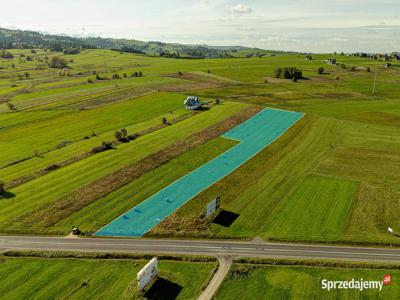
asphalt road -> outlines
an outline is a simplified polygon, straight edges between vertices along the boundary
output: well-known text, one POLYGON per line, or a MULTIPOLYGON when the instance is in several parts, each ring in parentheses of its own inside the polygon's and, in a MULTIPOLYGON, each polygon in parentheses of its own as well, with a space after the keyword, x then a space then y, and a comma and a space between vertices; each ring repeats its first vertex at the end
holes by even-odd
POLYGON ((0 251, 11 250, 53 250, 74 251, 97 252, 109 252, 169 254, 185 254, 242 257, 260 257, 322 259, 345 260, 370 261, 400 262, 400 248, 380 248, 337 246, 278 243, 248 242, 231 241, 187 240, 132 239, 102 238, 87 238, 71 239, 59 237, 13 236, 0 236, 0 251))

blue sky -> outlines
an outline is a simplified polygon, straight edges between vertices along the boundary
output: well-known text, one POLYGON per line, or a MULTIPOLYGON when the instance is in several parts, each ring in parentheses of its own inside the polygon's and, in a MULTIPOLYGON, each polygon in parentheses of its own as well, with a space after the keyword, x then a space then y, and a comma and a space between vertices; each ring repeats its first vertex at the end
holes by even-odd
POLYGON ((400 1, 386 0, 334 0, 330 1, 304 0, 252 0, 231 1, 225 0, 168 0, 164 1, 92 0, 51 0, 31 1, 12 0, 1 5, 0 16, 0 27, 37 30, 52 33, 63 33, 73 35, 131 38, 142 40, 155 40, 195 44, 252 46, 268 49, 320 52, 345 51, 387 52, 392 51, 400 51, 400 1))

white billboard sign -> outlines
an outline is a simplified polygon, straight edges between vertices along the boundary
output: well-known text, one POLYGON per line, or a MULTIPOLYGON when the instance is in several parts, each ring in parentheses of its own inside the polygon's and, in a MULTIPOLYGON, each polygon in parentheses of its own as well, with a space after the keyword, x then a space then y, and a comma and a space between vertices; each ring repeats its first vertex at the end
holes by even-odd
POLYGON ((208 203, 207 207, 206 208, 205 216, 208 218, 220 207, 220 196, 219 196, 215 198, 215 199, 208 203))
POLYGON ((137 274, 137 278, 138 288, 141 292, 145 287, 145 286, 149 284, 158 273, 158 262, 157 257, 153 257, 137 274))

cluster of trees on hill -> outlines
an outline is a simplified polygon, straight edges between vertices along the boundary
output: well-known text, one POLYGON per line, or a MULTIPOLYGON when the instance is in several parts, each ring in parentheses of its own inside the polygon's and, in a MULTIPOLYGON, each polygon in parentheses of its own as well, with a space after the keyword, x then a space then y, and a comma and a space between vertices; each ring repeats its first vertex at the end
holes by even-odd
POLYGON ((71 55, 79 54, 80 52, 81 51, 77 48, 70 48, 68 49, 64 49, 63 52, 64 54, 71 55))
POLYGON ((287 67, 283 68, 277 68, 274 72, 274 76, 275 78, 290 79, 293 81, 296 81, 303 78, 302 71, 298 69, 295 67, 287 67))
POLYGON ((391 52, 393 53, 388 53, 384 54, 378 53, 373 54, 369 53, 354 53, 350 55, 353 56, 366 58, 368 58, 376 60, 382 60, 387 61, 392 59, 395 60, 400 60, 400 53, 398 52, 391 52))
POLYGON ((58 56, 53 56, 50 61, 49 64, 50 67, 53 68, 63 69, 68 67, 67 61, 63 58, 58 56))
MULTIPOLYGON (((116 73, 115 72, 112 76, 112 79, 117 79, 128 78, 128 74, 127 73, 123 73, 122 77, 120 74, 116 73)), ((143 72, 141 71, 136 71, 131 74, 130 77, 143 77, 143 72)), ((96 80, 109 80, 110 78, 106 76, 104 77, 97 73, 93 73, 96 74, 96 80)), ((92 83, 95 82, 91 79, 88 79, 88 83, 92 83)))
POLYGON ((0 56, 1 58, 6 59, 10 59, 14 57, 12 53, 3 49, 2 51, 1 49, 0 56))
POLYGON ((96 45, 88 43, 85 39, 71 37, 67 36, 42 34, 34 31, 14 30, 0 28, 0 48, 5 49, 19 48, 20 49, 28 49, 37 48, 48 49, 61 52, 65 49, 76 48, 83 48, 87 49, 96 48, 96 45))
POLYGON ((217 58, 232 57, 232 54, 242 50, 249 50, 259 53, 264 50, 236 46, 232 47, 222 47, 198 45, 189 45, 166 43, 154 41, 145 42, 136 40, 93 37, 78 38, 61 35, 55 35, 43 34, 38 32, 17 30, 4 29, 0 28, 0 49, 11 49, 13 48, 26 49, 38 48, 61 52, 66 52, 66 54, 75 54, 81 49, 95 49, 95 48, 116 50, 122 52, 136 53, 178 58, 217 58))
POLYGON ((134 47, 124 46, 119 49, 116 49, 114 48, 110 50, 116 51, 129 53, 144 54, 145 54, 145 52, 141 50, 134 47))
POLYGON ((119 143, 127 143, 134 140, 140 136, 140 134, 136 133, 132 134, 128 134, 128 133, 127 129, 123 128, 121 130, 117 130, 114 134, 114 136, 116 140, 111 142, 109 141, 103 141, 101 145, 99 146, 94 147, 91 151, 93 154, 103 152, 108 150, 113 149, 113 147, 119 143))

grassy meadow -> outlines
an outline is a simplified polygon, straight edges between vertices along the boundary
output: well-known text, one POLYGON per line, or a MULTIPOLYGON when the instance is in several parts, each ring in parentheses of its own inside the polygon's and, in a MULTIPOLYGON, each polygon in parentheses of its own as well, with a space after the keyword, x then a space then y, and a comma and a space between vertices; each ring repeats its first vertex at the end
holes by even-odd
POLYGON ((327 268, 299 266, 274 266, 235 264, 229 272, 227 277, 217 293, 215 299, 296 299, 397 299, 400 295, 400 288, 397 283, 400 276, 399 271, 392 269, 388 270, 384 269, 352 268, 335 268, 331 267, 327 268), (392 284, 388 286, 383 286, 382 290, 370 289, 361 291, 350 289, 322 289, 322 280, 339 281, 363 280, 381 281, 385 274, 390 274, 393 280, 392 284))
POLYGON ((310 241, 345 243, 400 244, 399 239, 387 234, 387 226, 400 231, 400 189, 398 185, 400 178, 400 63, 391 60, 391 68, 384 68, 385 61, 336 54, 338 65, 329 65, 324 61, 333 55, 313 55, 313 60, 305 60, 302 54, 267 55, 262 57, 218 59, 174 59, 102 50, 84 50, 73 56, 38 49, 33 55, 29 50, 14 49, 14 59, 0 59, 0 180, 5 182, 7 190, 0 199, 0 233, 38 233, 49 232, 65 234, 73 224, 91 233, 157 191, 232 146, 232 142, 219 138, 208 141, 136 178, 68 215, 51 227, 45 226, 39 217, 50 207, 59 205, 62 210, 65 197, 125 167, 137 164, 143 159, 215 126, 250 107, 271 107, 305 112, 306 116, 274 143, 231 174, 197 196, 152 230, 150 236, 226 237, 250 239, 256 236, 269 240, 310 241), (222 210, 235 217, 228 223, 208 222, 203 218, 204 206, 216 195, 222 195, 222 210), (88 155, 92 148, 101 145, 103 141, 115 141, 115 131, 125 127, 130 134, 143 132, 142 136, 128 143, 116 143, 113 150, 88 155), (213 104, 210 109, 194 113, 186 111, 182 104, 187 95, 196 95, 213 104), (304 78, 297 82, 273 78, 274 69, 290 66, 302 70, 304 78), (67 60, 69 69, 50 69, 44 61, 60 55, 67 60), (376 90, 371 92, 376 73, 376 90), (131 76, 136 72, 142 72, 142 77, 131 76), (171 125, 161 124, 164 117, 171 125), (325 68, 321 75, 317 71, 319 67, 325 68), (116 73, 122 79, 112 79, 116 73), (33 61, 25 60, 28 54, 33 61))
POLYGON ((147 262, 147 260, 137 259, 114 259, 110 260, 102 259, 46 258, 16 257, 0 257, 0 272, 1 278, 8 278, 0 281, 0 299, 93 299, 155 299, 196 299, 212 275, 215 267, 215 263, 202 263, 160 260, 158 265, 159 271, 159 279, 154 283, 153 288, 147 289, 145 293, 139 293, 137 287, 136 274, 147 262), (160 289, 162 289, 164 298, 160 297, 160 289))

